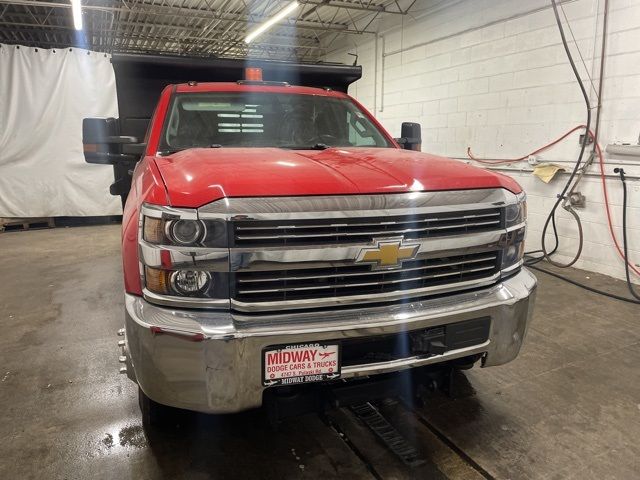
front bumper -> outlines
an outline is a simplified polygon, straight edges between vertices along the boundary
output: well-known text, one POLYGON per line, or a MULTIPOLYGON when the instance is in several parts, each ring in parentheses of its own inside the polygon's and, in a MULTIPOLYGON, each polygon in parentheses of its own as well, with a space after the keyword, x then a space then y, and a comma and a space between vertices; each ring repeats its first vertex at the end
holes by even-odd
POLYGON ((288 314, 254 317, 237 315, 230 312, 181 310, 153 305, 136 296, 126 295, 126 344, 128 375, 138 383, 147 396, 161 404, 208 413, 231 413, 261 406, 264 388, 262 384, 262 349, 271 345, 313 342, 377 336, 444 325, 489 316, 491 320, 489 339, 483 343, 431 356, 414 356, 393 361, 343 367, 342 378, 346 378, 384 373, 441 362, 480 353, 484 354, 483 367, 507 363, 517 356, 526 333, 534 302, 536 279, 528 270, 522 269, 519 273, 495 286, 484 290, 457 294, 443 298, 386 307, 303 314, 288 314))

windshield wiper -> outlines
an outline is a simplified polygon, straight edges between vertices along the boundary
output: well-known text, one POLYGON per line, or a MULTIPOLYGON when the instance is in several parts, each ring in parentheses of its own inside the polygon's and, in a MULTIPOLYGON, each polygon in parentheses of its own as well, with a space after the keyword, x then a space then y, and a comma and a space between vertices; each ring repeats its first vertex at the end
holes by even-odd
POLYGON ((173 154, 181 151, 187 149, 185 148, 177 148, 173 149, 168 149, 159 151, 158 154, 161 156, 165 156, 173 154))
POLYGON ((295 150, 324 150, 332 147, 323 143, 317 143, 312 145, 302 145, 290 144, 278 145, 277 149, 278 148, 288 149, 295 150))
POLYGON ((224 147, 220 144, 211 144, 209 145, 196 145, 181 147, 177 147, 172 149, 168 149, 157 152, 162 156, 170 155, 181 151, 193 148, 220 148, 224 147))

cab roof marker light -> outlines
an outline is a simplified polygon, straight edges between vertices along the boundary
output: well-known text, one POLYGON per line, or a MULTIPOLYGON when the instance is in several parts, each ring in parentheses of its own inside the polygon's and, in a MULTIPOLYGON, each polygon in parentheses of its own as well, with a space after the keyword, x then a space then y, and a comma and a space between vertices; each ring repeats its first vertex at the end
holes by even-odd
POLYGON ((253 31, 247 35, 245 39, 245 43, 249 44, 257 37, 269 29, 274 25, 282 20, 295 10, 299 5, 298 1, 294 1, 278 13, 266 21, 261 25, 253 31))
POLYGON ((81 0, 71 0, 73 18, 75 30, 82 30, 83 28, 82 16, 81 5, 81 0))
POLYGON ((262 75, 262 69, 258 67, 249 67, 245 68, 245 80, 248 81, 255 81, 260 82, 263 80, 262 75))

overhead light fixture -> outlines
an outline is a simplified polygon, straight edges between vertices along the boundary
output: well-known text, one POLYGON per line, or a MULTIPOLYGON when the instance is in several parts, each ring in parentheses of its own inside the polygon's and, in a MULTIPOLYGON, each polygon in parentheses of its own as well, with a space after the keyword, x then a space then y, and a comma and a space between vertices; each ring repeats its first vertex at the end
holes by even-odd
POLYGON ((285 18, 295 10, 299 5, 298 1, 294 1, 274 16, 269 19, 262 24, 257 28, 246 36, 245 41, 247 44, 251 43, 254 39, 285 18))
POLYGON ((72 12, 73 16, 74 26, 76 30, 83 30, 82 16, 81 5, 81 0, 71 0, 72 12))

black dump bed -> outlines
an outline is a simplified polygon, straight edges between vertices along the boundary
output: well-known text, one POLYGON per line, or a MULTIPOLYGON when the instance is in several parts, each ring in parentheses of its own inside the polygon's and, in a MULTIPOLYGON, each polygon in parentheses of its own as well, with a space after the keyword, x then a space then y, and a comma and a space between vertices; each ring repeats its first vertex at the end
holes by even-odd
POLYGON ((154 56, 122 54, 112 56, 112 64, 115 72, 120 122, 120 134, 143 139, 149 121, 162 90, 166 85, 191 81, 208 82, 235 82, 244 78, 244 69, 248 67, 262 67, 264 80, 286 82, 292 85, 319 87, 326 87, 345 92, 350 84, 361 78, 362 70, 361 66, 349 66, 337 64, 302 64, 270 61, 223 59, 193 58, 173 56, 154 56))
MULTIPOLYGON (((244 78, 244 69, 248 67, 262 67, 264 81, 287 82, 292 85, 316 87, 325 87, 345 92, 350 84, 362 77, 362 67, 328 63, 308 64, 254 60, 219 59, 123 54, 114 54, 111 59, 115 74, 119 115, 119 135, 137 137, 140 141, 144 140, 148 125, 162 90, 169 84, 186 83, 190 81, 207 82, 235 82, 244 78)), ((114 164, 115 183, 111 186, 111 194, 122 196, 123 206, 131 186, 131 172, 135 162, 114 164)))

